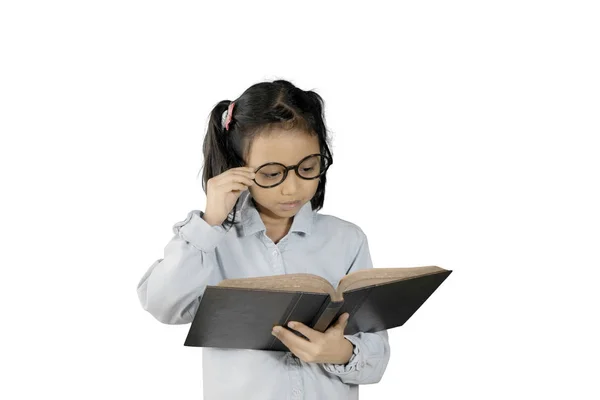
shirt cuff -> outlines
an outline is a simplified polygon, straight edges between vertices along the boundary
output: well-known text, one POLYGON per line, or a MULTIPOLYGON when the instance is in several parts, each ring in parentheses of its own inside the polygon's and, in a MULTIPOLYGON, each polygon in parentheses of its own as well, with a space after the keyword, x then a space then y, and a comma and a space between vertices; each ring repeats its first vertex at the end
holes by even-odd
POLYGON ((226 233, 225 229, 220 225, 216 226, 212 226, 201 217, 205 214, 201 211, 197 210, 191 210, 188 214, 185 220, 178 222, 173 225, 173 232, 192 246, 203 252, 210 252, 214 250, 221 240, 225 237, 226 233))
POLYGON ((349 360, 346 364, 340 364, 324 363, 322 364, 325 370, 328 372, 341 375, 360 370, 365 364, 362 353, 359 346, 360 340, 353 335, 344 335, 345 338, 350 341, 353 345, 353 351, 352 355, 349 360))

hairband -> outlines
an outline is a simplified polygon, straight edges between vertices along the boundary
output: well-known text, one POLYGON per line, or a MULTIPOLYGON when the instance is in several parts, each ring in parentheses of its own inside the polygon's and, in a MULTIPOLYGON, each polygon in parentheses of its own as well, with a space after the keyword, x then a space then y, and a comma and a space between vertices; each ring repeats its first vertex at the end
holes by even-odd
POLYGON ((235 103, 236 102, 231 102, 228 108, 222 115, 221 122, 227 132, 229 129, 229 125, 232 119, 232 115, 235 103))

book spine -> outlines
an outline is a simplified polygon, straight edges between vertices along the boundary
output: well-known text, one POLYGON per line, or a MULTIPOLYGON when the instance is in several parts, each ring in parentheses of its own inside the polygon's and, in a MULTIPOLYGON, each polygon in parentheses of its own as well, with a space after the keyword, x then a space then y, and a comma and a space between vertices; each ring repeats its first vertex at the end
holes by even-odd
MULTIPOLYGON (((294 296, 283 315, 283 316, 279 322, 272 326, 278 325, 282 326, 286 328, 286 323, 300 301, 304 293, 299 292, 294 296)), ((267 348, 269 350, 273 350, 277 338, 273 336, 267 348)))
POLYGON ((329 326, 334 319, 344 303, 344 301, 334 302, 329 300, 326 304, 318 314, 312 324, 312 328, 320 332, 324 332, 329 326))

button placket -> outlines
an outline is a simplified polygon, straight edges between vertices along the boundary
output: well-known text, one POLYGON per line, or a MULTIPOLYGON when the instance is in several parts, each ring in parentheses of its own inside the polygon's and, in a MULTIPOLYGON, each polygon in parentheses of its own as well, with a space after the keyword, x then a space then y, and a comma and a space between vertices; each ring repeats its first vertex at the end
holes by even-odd
POLYGON ((272 248, 271 253, 272 263, 274 270, 281 274, 283 274, 284 273, 283 266, 281 258, 281 252, 276 246, 272 248))
POLYGON ((287 364, 290 375, 291 386, 292 390, 291 397, 292 400, 299 400, 304 398, 302 387, 303 387, 303 380, 300 374, 300 370, 301 366, 299 360, 290 352, 286 353, 287 360, 287 364))

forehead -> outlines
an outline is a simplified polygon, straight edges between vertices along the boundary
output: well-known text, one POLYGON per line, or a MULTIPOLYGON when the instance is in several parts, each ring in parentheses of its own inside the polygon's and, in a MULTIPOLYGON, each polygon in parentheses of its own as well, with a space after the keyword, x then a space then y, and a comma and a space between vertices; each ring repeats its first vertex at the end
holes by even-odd
POLYGON ((287 165, 291 165, 295 164, 308 155, 319 153, 320 149, 317 135, 311 135, 301 130, 286 130, 274 128, 268 132, 262 133, 256 136, 253 141, 248 156, 248 166, 253 167, 257 167, 263 164, 271 162, 278 162, 287 165))

